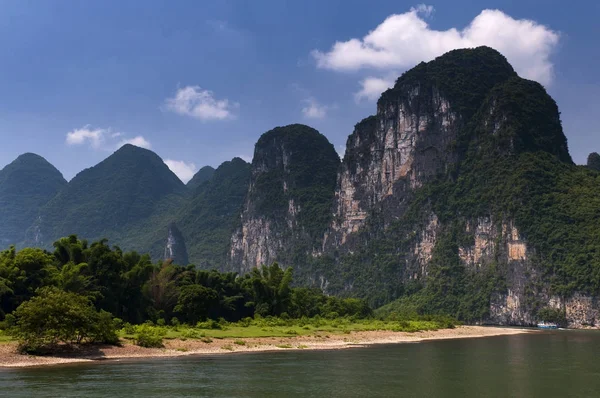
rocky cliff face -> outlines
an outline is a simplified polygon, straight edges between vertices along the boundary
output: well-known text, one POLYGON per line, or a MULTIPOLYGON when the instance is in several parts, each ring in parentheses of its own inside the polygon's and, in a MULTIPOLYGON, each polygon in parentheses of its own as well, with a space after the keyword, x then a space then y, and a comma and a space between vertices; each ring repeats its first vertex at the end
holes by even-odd
POLYGON ((246 201, 241 217, 241 226, 231 237, 231 268, 244 273, 254 267, 277 261, 290 264, 294 255, 306 255, 311 252, 314 244, 319 245, 318 239, 331 217, 329 208, 332 199, 339 159, 334 147, 317 131, 305 125, 291 125, 283 127, 279 127, 263 134, 256 145, 252 165, 252 175, 246 201))
MULTIPOLYGON (((377 105, 377 114, 360 122, 348 140, 346 152, 339 174, 333 207, 334 218, 325 234, 321 255, 331 258, 329 268, 316 266, 315 271, 330 292, 337 294, 357 294, 369 296, 378 304, 410 292, 416 286, 426 286, 417 296, 427 311, 456 312, 457 316, 498 324, 530 325, 537 322, 536 313, 543 307, 559 308, 572 326, 595 325, 598 312, 597 298, 588 292, 570 291, 559 296, 551 285, 548 264, 551 255, 541 242, 545 240, 527 220, 539 205, 553 206, 546 196, 555 189, 554 182, 540 183, 535 168, 564 167, 573 170, 556 105, 539 84, 520 79, 502 57, 483 48, 452 52, 428 64, 422 64, 399 79, 394 88, 383 94, 377 105), (484 70, 473 70, 471 57, 488 57, 479 63, 493 62, 484 70), (478 85, 473 91, 467 86, 478 85)), ((543 224, 538 221, 546 216, 550 232, 556 214, 533 216, 538 230, 543 224)))
POLYGON ((456 154, 451 147, 457 138, 462 123, 460 115, 452 109, 451 103, 434 87, 428 87, 415 83, 404 88, 407 94, 392 100, 384 100, 379 102, 376 116, 369 117, 356 125, 355 130, 349 138, 335 196, 334 212, 335 217, 325 241, 325 248, 345 245, 350 235, 363 227, 370 212, 374 210, 385 214, 384 227, 404 213, 412 192, 440 173, 445 173, 456 160, 456 154))
POLYGON ((186 246, 185 241, 182 234, 175 223, 173 222, 168 225, 167 237, 165 246, 163 260, 172 260, 176 264, 185 266, 189 263, 187 250, 186 246))

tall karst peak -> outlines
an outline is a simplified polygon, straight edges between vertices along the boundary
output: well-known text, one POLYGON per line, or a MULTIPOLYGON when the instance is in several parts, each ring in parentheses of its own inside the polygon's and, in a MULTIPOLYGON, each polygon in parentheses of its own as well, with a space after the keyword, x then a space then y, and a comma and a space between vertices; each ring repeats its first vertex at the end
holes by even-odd
POLYGON ((256 144, 252 165, 252 176, 242 216, 242 226, 232 237, 231 259, 236 268, 243 271, 262 264, 267 264, 277 256, 284 264, 292 259, 286 251, 294 246, 303 248, 298 251, 305 252, 312 250, 311 245, 322 237, 322 232, 331 219, 330 203, 333 197, 337 172, 340 163, 339 156, 327 138, 311 127, 299 123, 286 126, 277 127, 263 134, 256 144))

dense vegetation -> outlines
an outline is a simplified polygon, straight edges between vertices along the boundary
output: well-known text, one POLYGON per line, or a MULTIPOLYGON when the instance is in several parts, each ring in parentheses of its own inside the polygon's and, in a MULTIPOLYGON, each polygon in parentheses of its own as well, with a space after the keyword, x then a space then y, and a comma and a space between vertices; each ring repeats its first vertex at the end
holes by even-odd
MULTIPOLYGON (((363 300, 324 296, 321 291, 307 288, 291 288, 292 268, 284 270, 275 264, 257 269, 246 275, 198 270, 192 266, 180 266, 170 263, 151 263, 149 256, 131 252, 124 253, 119 247, 109 247, 106 239, 90 244, 73 236, 55 241, 53 253, 29 247, 18 251, 13 247, 0 253, 0 315, 4 321, 4 327, 13 328, 13 333, 22 340, 24 350, 38 352, 51 348, 59 342, 116 342, 115 331, 122 323, 140 324, 146 322, 159 325, 184 323, 192 325, 209 320, 225 322, 233 322, 252 317, 312 318, 318 316, 332 319, 347 316, 361 318, 371 315, 371 309, 363 300)), ((135 329, 141 345, 151 345, 156 331, 143 327, 135 329)))
POLYGON ((34 154, 28 153, 20 156, 0 171, 0 219, 2 223, 0 230, 0 244, 7 248, 9 244, 15 244, 21 242, 25 239, 25 234, 37 218, 39 209, 58 193, 67 183, 59 171, 43 158, 34 154))

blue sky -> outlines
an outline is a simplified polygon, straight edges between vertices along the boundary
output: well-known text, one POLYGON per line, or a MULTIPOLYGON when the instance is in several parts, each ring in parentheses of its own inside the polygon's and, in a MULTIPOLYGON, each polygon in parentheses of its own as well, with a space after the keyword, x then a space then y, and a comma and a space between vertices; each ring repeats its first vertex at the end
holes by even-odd
POLYGON ((203 165, 215 166, 235 156, 250 159, 255 142, 262 133, 278 125, 305 123, 317 128, 341 151, 355 123, 374 112, 377 94, 406 69, 455 47, 488 44, 503 52, 521 75, 542 82, 558 103, 571 153, 577 163, 584 163, 589 151, 600 151, 600 129, 597 116, 600 108, 600 23, 600 5, 592 1, 466 1, 417 3, 400 1, 182 1, 84 1, 0 0, 0 137, 0 168, 24 152, 37 152, 56 166, 68 179, 105 158, 123 142, 131 142, 154 149, 184 180, 203 165))

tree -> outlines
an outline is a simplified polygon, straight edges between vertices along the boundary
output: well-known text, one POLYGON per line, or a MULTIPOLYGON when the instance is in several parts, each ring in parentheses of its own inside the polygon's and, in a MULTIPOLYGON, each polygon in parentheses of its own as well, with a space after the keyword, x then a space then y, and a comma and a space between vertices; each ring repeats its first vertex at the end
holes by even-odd
POLYGON ((109 313, 96 311, 94 307, 87 297, 73 293, 63 291, 54 287, 47 287, 39 289, 37 296, 21 304, 14 312, 17 323, 12 333, 19 339, 22 350, 28 352, 37 352, 52 349, 60 343, 75 343, 94 342, 115 344, 118 340, 112 317, 109 313))
POLYGON ((179 296, 177 305, 175 308, 175 312, 183 315, 185 321, 194 324, 200 320, 204 320, 208 317, 211 307, 216 307, 219 303, 219 296, 215 290, 196 284, 182 287, 179 296))
POLYGON ((280 268, 277 261, 270 266, 263 266, 259 269, 254 267, 247 280, 252 289, 254 298, 255 311, 262 316, 271 315, 279 315, 288 309, 290 302, 290 295, 291 291, 290 286, 292 279, 293 272, 292 268, 287 268, 285 271, 280 268))

